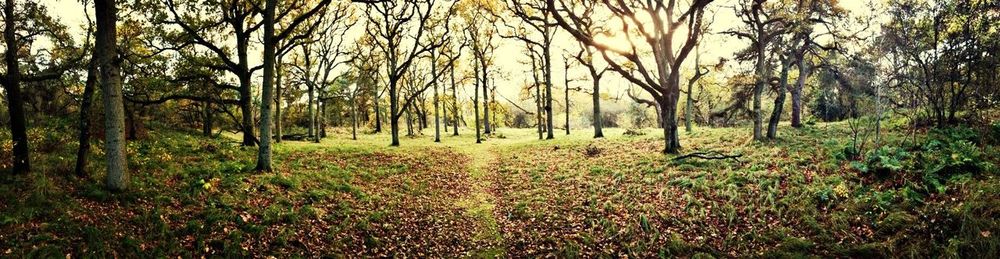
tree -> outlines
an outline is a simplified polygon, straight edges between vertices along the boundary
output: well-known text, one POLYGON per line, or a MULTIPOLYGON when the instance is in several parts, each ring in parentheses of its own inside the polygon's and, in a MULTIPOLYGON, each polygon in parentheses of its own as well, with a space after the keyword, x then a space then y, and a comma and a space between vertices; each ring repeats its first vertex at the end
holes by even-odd
POLYGON ((125 144, 125 129, 124 106, 122 94, 122 84, 120 70, 120 61, 117 57, 117 7, 114 0, 95 0, 96 31, 95 56, 100 72, 100 82, 104 104, 105 130, 105 153, 107 164, 106 186, 112 190, 122 190, 126 188, 128 181, 128 175, 125 144))
POLYGON ((676 113, 679 90, 680 68, 696 44, 701 34, 702 17, 705 7, 713 0, 695 0, 686 5, 674 1, 618 2, 614 3, 606 2, 592 13, 587 13, 584 8, 574 8, 566 4, 564 0, 558 0, 559 5, 555 4, 556 0, 547 0, 548 11, 555 19, 558 25, 579 41, 588 46, 598 49, 612 70, 652 95, 662 109, 661 116, 664 121, 665 153, 677 153, 680 148, 677 129, 676 113), (630 45, 621 50, 594 38, 598 35, 587 34, 588 21, 580 17, 592 17, 604 11, 621 22, 623 36, 630 45), (686 32, 681 43, 675 45, 674 35, 680 31, 681 26, 686 26, 686 32), (639 48, 651 52, 654 65, 649 65, 650 59, 639 48), (637 14, 648 15, 648 21, 637 14), (638 42, 633 37, 641 38, 638 42), (676 45, 681 47, 675 50, 676 45))
POLYGON ((601 95, 600 86, 600 82, 604 75, 609 70, 606 66, 604 67, 598 68, 594 61, 594 50, 591 48, 581 44, 581 49, 574 57, 578 62, 587 68, 592 80, 592 86, 593 86, 591 95, 592 99, 593 115, 592 121, 594 129, 594 138, 603 138, 603 118, 600 103, 601 95))
MULTIPOLYGON (((4 43, 4 63, 6 70, 0 77, 0 82, 6 94, 8 113, 10 117, 9 127, 12 135, 13 145, 13 174, 25 173, 31 170, 29 142, 27 134, 27 121, 24 106, 27 98, 22 91, 22 85, 41 82, 60 78, 64 72, 83 57, 71 57, 66 60, 53 57, 48 57, 51 63, 47 64, 47 69, 39 71, 30 71, 35 64, 25 66, 29 71, 24 71, 19 59, 26 57, 32 62, 39 62, 39 58, 31 53, 37 46, 31 46, 40 37, 50 38, 54 44, 53 49, 72 49, 72 43, 69 39, 69 35, 65 33, 65 28, 53 21, 45 7, 34 1, 25 1, 18 6, 13 0, 6 0, 3 11, 4 23, 3 39, 4 43)), ((40 52, 53 52, 44 49, 40 52)))
POLYGON ((256 171, 268 172, 272 171, 271 158, 271 140, 272 112, 271 107, 273 98, 273 88, 275 72, 276 49, 278 41, 289 37, 297 26, 322 10, 330 3, 330 0, 321 1, 312 8, 305 12, 300 14, 294 19, 290 25, 280 32, 276 32, 274 27, 276 18, 275 11, 277 4, 277 0, 266 0, 264 11, 264 29, 263 72, 264 73, 262 89, 261 118, 260 146, 258 150, 256 171))
POLYGON ((692 123, 694 119, 694 104, 696 101, 693 95, 693 86, 703 77, 708 74, 710 70, 701 66, 700 59, 700 44, 695 46, 695 62, 694 66, 695 70, 695 74, 688 80, 687 85, 685 108, 685 128, 688 133, 693 132, 692 123))
POLYGON ((263 68, 263 65, 251 67, 249 62, 249 51, 251 40, 255 32, 263 26, 263 22, 254 23, 255 18, 260 14, 260 8, 251 3, 237 0, 227 0, 215 2, 183 2, 179 4, 172 0, 164 1, 168 14, 161 14, 155 11, 151 16, 157 18, 154 22, 165 25, 176 25, 181 31, 168 35, 177 45, 169 48, 179 49, 197 45, 207 49, 217 57, 202 65, 231 73, 238 79, 238 85, 231 88, 237 91, 241 116, 240 128, 243 136, 241 144, 245 146, 254 146, 258 141, 255 136, 254 117, 252 107, 252 92, 251 77, 254 72, 263 68), (230 33, 235 43, 235 59, 225 40, 221 35, 214 35, 220 31, 230 33))
MULTIPOLYGON (((405 111, 399 108, 409 107, 419 95, 428 88, 419 89, 406 96, 400 96, 400 81, 418 57, 441 46, 442 42, 429 39, 425 32, 435 7, 435 0, 409 0, 405 1, 384 1, 367 4, 367 34, 374 39, 375 44, 384 55, 387 61, 385 65, 390 105, 391 146, 399 146, 398 130, 398 121, 405 111)), ((445 13, 451 15, 451 8, 445 13)))
MULTIPOLYGON (((552 42, 555 32, 556 23, 549 17, 555 14, 558 19, 558 14, 555 13, 554 1, 510 0, 507 5, 509 10, 525 25, 541 36, 540 40, 530 38, 523 33, 504 36, 516 38, 541 49, 542 55, 541 59, 542 73, 543 80, 546 88, 544 102, 544 106, 546 113, 546 139, 554 139, 554 126, 552 110, 552 79, 551 48, 552 42)), ((562 0, 559 1, 565 6, 562 0)))
POLYGON ((763 114, 761 108, 761 100, 765 85, 771 79, 768 58, 768 46, 779 36, 785 32, 785 17, 768 12, 778 8, 766 5, 765 0, 746 0, 740 2, 737 11, 737 15, 746 27, 744 31, 728 30, 724 33, 747 39, 751 41, 750 51, 755 59, 755 82, 753 88, 753 108, 752 112, 753 118, 753 139, 758 141, 764 139, 763 128, 763 114))

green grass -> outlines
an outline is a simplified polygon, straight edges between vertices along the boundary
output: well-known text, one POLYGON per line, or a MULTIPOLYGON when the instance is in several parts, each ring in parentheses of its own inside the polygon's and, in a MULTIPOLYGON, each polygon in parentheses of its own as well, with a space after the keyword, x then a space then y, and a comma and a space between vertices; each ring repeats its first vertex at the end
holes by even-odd
MULTIPOLYGON (((696 128, 696 132, 680 134, 684 152, 711 150, 743 155, 739 161, 691 159, 671 162, 672 155, 662 155, 662 130, 646 129, 642 136, 624 136, 624 129, 605 129, 605 139, 592 139, 590 130, 578 129, 568 136, 559 130, 554 140, 539 140, 533 129, 501 129, 482 144, 474 144, 474 132, 462 128, 460 137, 442 132, 441 143, 433 143, 433 136, 401 137, 401 147, 389 147, 388 134, 358 134, 359 140, 351 140, 349 129, 330 129, 330 136, 319 143, 287 141, 275 146, 275 173, 252 172, 256 149, 237 147, 236 135, 215 139, 200 138, 192 133, 153 129, 147 139, 129 142, 130 190, 113 194, 101 188, 102 155, 96 142, 90 180, 72 177, 74 146, 71 134, 45 134, 45 129, 71 132, 71 128, 52 125, 32 129, 34 173, 22 176, 6 175, 0 187, 0 257, 87 255, 103 257, 218 256, 360 256, 527 257, 546 256, 569 257, 720 257, 743 256, 794 257, 910 256, 995 257, 998 252, 1000 189, 994 166, 983 172, 946 177, 944 192, 927 191, 919 176, 922 171, 910 158, 902 171, 884 180, 855 170, 840 155, 850 139, 846 123, 821 123, 798 130, 782 125, 777 140, 761 143, 750 142, 747 128, 696 128)), ((919 153, 901 130, 886 133, 886 143, 919 153)), ((985 159, 997 164, 996 146, 982 146, 985 159)))

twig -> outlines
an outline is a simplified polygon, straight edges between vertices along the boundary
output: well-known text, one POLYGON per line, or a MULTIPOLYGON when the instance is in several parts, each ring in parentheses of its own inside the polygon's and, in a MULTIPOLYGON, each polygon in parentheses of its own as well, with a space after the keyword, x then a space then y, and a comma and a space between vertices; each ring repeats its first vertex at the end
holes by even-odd
POLYGON ((742 162, 738 158, 742 157, 742 154, 729 155, 716 151, 708 151, 706 152, 697 152, 684 155, 676 157, 671 160, 676 161, 682 160, 688 158, 697 158, 709 160, 713 160, 732 159, 738 162, 742 162))

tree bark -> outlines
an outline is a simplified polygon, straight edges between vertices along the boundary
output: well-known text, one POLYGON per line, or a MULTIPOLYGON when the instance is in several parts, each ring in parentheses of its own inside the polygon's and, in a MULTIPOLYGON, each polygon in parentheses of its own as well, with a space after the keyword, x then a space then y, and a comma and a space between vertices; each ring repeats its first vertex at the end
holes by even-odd
POLYGON ((790 93, 792 102, 791 125, 792 127, 799 128, 803 126, 801 122, 802 104, 802 92, 810 72, 805 60, 804 55, 797 57, 797 67, 799 71, 799 74, 796 85, 792 87, 790 93))
POLYGON ((549 34, 549 27, 545 26, 545 33, 543 53, 544 79, 546 87, 545 96, 545 105, 547 128, 546 139, 554 139, 554 125, 552 110, 552 88, 551 75, 552 71, 551 66, 551 55, 550 50, 551 40, 549 34))
MULTIPOLYGON (((479 120, 480 120, 479 105, 479 99, 478 95, 479 93, 478 88, 479 90, 479 81, 475 79, 474 92, 474 96, 473 100, 474 106, 475 120, 474 122, 476 130, 476 144, 481 143, 481 130, 479 120)), ((478 71, 477 74, 478 77, 478 71)))
POLYGON ((276 46, 274 31, 274 25, 275 9, 277 4, 277 0, 267 0, 265 4, 263 24, 264 22, 264 29, 263 74, 262 93, 260 131, 260 145, 258 151, 256 170, 260 172, 271 172, 272 168, 271 157, 272 153, 271 146, 271 121, 272 115, 271 106, 273 98, 273 94, 275 70, 275 50, 276 46))
POLYGON ((439 98, 438 84, 436 78, 438 77, 437 72, 438 74, 437 67, 437 59, 432 60, 432 72, 434 80, 433 84, 434 96, 433 105, 434 111, 435 133, 435 142, 440 142, 441 129, 439 111, 439 102, 440 96, 439 98))
POLYGON ((778 87, 777 95, 774 104, 773 110, 769 121, 767 135, 767 139, 775 139, 778 125, 779 124, 786 97, 786 90, 788 86, 788 72, 790 64, 786 61, 782 61, 782 65, 780 77, 780 83, 778 87))
POLYGON ((16 28, 15 24, 14 4, 14 0, 5 0, 4 16, 9 18, 4 19, 5 24, 4 37, 6 46, 5 59, 7 71, 4 87, 7 93, 8 105, 8 109, 11 123, 10 127, 13 143, 14 168, 13 173, 18 174, 25 173, 30 171, 30 164, 29 141, 26 131, 26 121, 24 109, 24 99, 21 94, 20 83, 20 69, 17 60, 17 50, 21 49, 18 46, 15 32, 16 28))
POLYGON ((88 65, 88 74, 85 83, 80 111, 78 144, 79 143, 75 168, 75 172, 77 176, 83 178, 88 177, 88 172, 85 170, 88 163, 91 145, 90 138, 91 117, 93 97, 95 90, 95 85, 97 82, 98 70, 97 66, 96 55, 92 55, 91 61, 88 65))
POLYGON ((592 75, 594 79, 593 86, 592 100, 593 102, 593 124, 595 132, 594 138, 603 138, 603 118, 601 113, 600 98, 600 77, 598 76, 592 75))
POLYGON ((124 106, 122 92, 122 85, 119 63, 117 59, 116 40, 117 9, 115 0, 95 0, 96 34, 95 54, 98 58, 100 70, 100 81, 105 113, 105 153, 107 164, 106 187, 112 190, 124 190, 129 180, 126 156, 125 139, 124 106))
POLYGON ((453 125, 453 136, 458 136, 459 134, 458 129, 458 125, 460 120, 459 115, 459 111, 457 93, 457 87, 454 74, 455 69, 453 66, 450 70, 450 78, 452 90, 453 104, 453 114, 454 118, 453 125))
POLYGON ((205 137, 212 137, 213 133, 214 123, 214 112, 212 106, 212 101, 205 101, 203 109, 203 125, 202 132, 205 137))
MULTIPOLYGON (((756 78, 753 90, 752 104, 753 106, 753 140, 761 140, 765 137, 762 133, 763 126, 763 116, 761 108, 761 100, 765 82, 766 81, 765 46, 761 43, 757 43, 756 72, 756 78)), ((763 38, 758 35, 758 39, 763 38)))
POLYGON ((282 128, 282 111, 281 107, 282 103, 282 89, 283 91, 282 82, 282 59, 283 55, 279 55, 276 57, 275 68, 275 88, 274 109, 275 113, 274 118, 274 129, 276 137, 275 139, 275 143, 280 143, 282 140, 283 131, 282 128))

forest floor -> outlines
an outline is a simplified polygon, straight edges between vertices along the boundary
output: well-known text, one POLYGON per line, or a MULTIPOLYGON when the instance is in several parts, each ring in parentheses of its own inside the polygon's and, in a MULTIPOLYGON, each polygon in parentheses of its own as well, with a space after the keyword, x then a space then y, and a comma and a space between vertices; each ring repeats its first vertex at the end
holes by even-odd
MULTIPOLYGON (((388 134, 358 134, 359 140, 351 140, 349 130, 335 129, 320 143, 286 141, 276 147, 274 173, 252 172, 256 149, 238 147, 231 135, 213 139, 154 126, 145 139, 128 143, 133 185, 124 193, 109 193, 101 187, 102 174, 83 181, 71 176, 75 146, 68 126, 50 125, 32 129, 35 171, 28 176, 5 177, 0 186, 0 257, 62 257, 67 254, 106 257, 284 256, 289 255, 352 257, 511 257, 680 256, 685 257, 786 256, 859 257, 997 256, 1000 245, 1000 184, 997 178, 998 147, 983 139, 952 132, 920 133, 915 140, 890 125, 884 138, 888 149, 872 153, 873 162, 853 161, 850 157, 850 131, 847 123, 820 123, 797 129, 782 125, 777 140, 761 143, 750 142, 748 128, 700 128, 680 136, 684 152, 713 151, 743 155, 738 160, 673 159, 662 154, 662 132, 651 128, 638 136, 625 135, 623 129, 605 129, 606 138, 593 140, 591 130, 556 131, 554 140, 539 141, 533 129, 500 129, 481 144, 474 144, 474 132, 462 128, 460 137, 442 131, 442 143, 433 143, 433 128, 423 130, 425 136, 401 138, 402 147, 388 147, 388 134)), ((91 171, 101 172, 101 150, 95 150, 91 171)))

